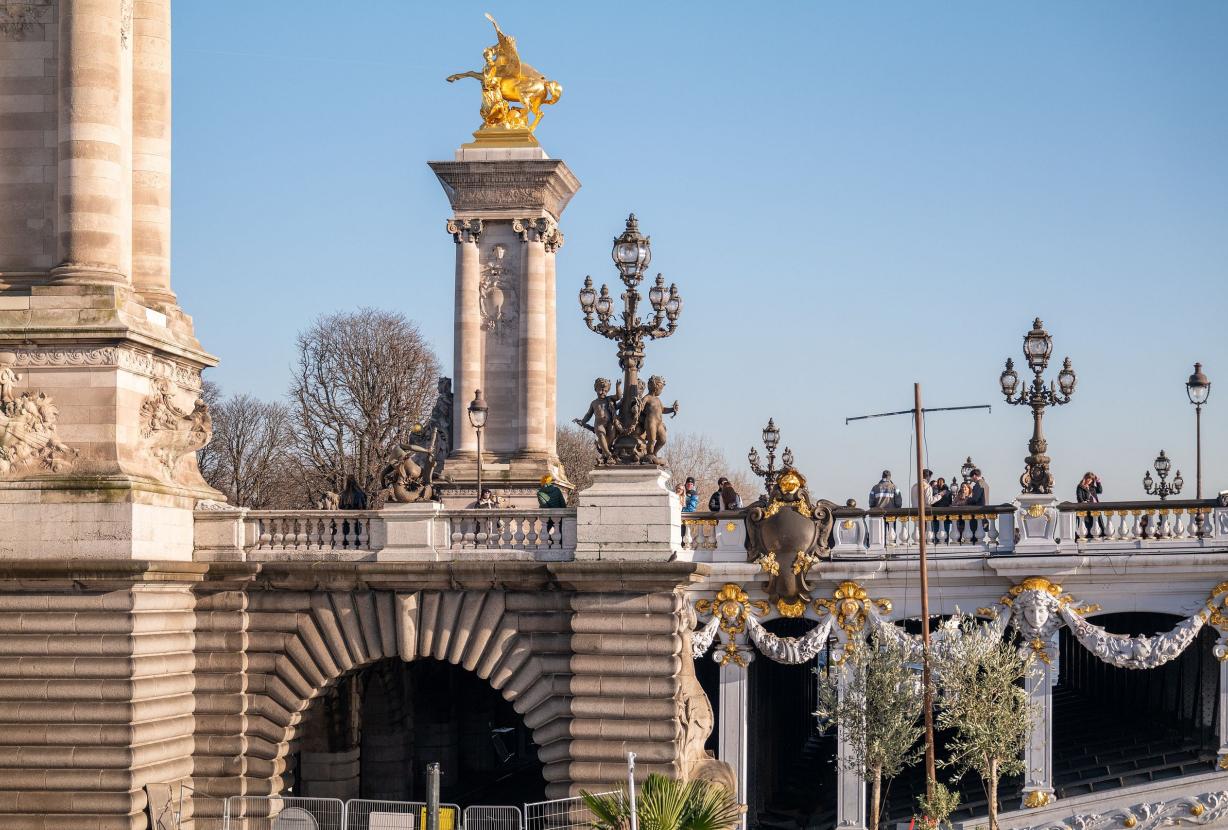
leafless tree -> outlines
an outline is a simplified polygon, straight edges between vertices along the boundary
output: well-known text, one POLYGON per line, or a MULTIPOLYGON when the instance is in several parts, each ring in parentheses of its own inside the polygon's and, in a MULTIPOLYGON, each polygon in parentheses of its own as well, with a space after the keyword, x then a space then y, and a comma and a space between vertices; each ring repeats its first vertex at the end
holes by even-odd
POLYGON ((210 445, 209 469, 205 480, 224 493, 231 504, 248 508, 303 507, 298 497, 290 445, 290 413, 285 403, 261 401, 247 394, 217 400, 211 407, 214 432, 210 445))
POLYGON ((687 477, 695 477, 699 497, 699 510, 706 510, 709 497, 717 488, 717 478, 726 476, 735 490, 742 498, 743 504, 750 504, 761 494, 762 481, 748 472, 745 463, 731 464, 721 449, 705 434, 673 431, 663 454, 671 472, 670 487, 674 488, 684 483, 687 477))
POLYGON ((216 421, 218 410, 222 400, 222 394, 218 385, 208 380, 203 380, 200 397, 205 402, 211 415, 215 422, 210 442, 197 452, 198 467, 204 480, 217 490, 223 490, 216 485, 220 478, 220 465, 221 461, 220 442, 216 439, 218 434, 216 421))
POLYGON ((439 369, 438 359, 415 325, 400 313, 366 308, 320 317, 297 337, 298 357, 290 387, 292 444, 309 486, 316 491, 341 491, 349 474, 374 502, 378 500, 379 476, 397 444, 407 444, 414 427, 424 421, 434 403, 439 369))
POLYGON ((561 425, 557 430, 556 437, 557 451, 561 465, 568 481, 575 486, 574 494, 586 489, 591 483, 591 474, 596 464, 597 454, 592 433, 588 431, 572 425, 561 425))

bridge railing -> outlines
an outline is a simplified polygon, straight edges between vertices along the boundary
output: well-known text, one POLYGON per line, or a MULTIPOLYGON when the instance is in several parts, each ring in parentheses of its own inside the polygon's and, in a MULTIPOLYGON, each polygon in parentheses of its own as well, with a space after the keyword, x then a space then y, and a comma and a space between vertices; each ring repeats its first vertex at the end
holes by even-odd
MULTIPOLYGON (((929 508, 924 526, 919 523, 915 509, 867 509, 840 507, 835 509, 835 522, 829 541, 833 558, 869 558, 917 555, 923 533, 929 554, 936 556, 1005 555, 1014 554, 1023 515, 1014 503, 988 506, 929 508)), ((1053 553, 1082 550, 1195 550, 1228 543, 1228 507, 1220 507, 1217 501, 1131 501, 1091 504, 1059 503, 1052 533, 1053 553)), ((719 513, 697 512, 683 514, 683 547, 694 561, 717 562, 745 562, 745 511, 719 513)))

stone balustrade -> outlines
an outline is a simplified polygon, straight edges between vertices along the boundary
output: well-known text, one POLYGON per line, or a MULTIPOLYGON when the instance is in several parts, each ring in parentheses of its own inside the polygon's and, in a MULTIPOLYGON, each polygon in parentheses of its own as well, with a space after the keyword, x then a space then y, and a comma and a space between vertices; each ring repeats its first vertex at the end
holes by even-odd
POLYGON ((576 543, 576 509, 447 510, 434 503, 417 505, 394 505, 379 511, 249 510, 210 503, 195 512, 197 558, 203 561, 365 560, 485 558, 487 552, 495 557, 564 561, 573 559, 576 543))
POLYGON ((1120 548, 1179 547, 1212 539, 1228 537, 1228 508, 1218 507, 1215 501, 1174 500, 1165 502, 1143 501, 1088 504, 1065 503, 1061 505, 1058 535, 1064 546, 1091 547, 1098 549, 1120 548))

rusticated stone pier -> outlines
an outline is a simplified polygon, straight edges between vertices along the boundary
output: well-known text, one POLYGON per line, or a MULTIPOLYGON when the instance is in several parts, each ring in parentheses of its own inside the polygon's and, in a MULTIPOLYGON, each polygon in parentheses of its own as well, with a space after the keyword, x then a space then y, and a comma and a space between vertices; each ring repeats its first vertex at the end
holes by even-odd
POLYGON ((285 784, 308 705, 342 677, 378 660, 434 658, 458 665, 490 683, 522 715, 538 746, 550 798, 608 786, 625 775, 625 752, 636 751, 642 772, 682 773, 681 673, 684 659, 683 591, 708 568, 691 563, 375 562, 200 563, 134 561, 117 562, 11 561, 0 564, 0 760, 0 828, 145 828, 146 785, 184 783, 213 796, 278 794, 285 784))

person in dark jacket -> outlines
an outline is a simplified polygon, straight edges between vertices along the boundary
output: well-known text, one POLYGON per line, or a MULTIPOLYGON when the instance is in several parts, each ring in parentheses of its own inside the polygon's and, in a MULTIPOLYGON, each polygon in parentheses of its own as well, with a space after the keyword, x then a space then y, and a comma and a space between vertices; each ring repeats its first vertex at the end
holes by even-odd
POLYGON ((555 483, 552 475, 547 474, 540 479, 540 486, 536 493, 540 509, 554 509, 566 507, 566 498, 560 488, 555 483))
MULTIPOLYGON (((1100 479, 1091 471, 1085 473, 1076 489, 1076 501, 1081 504, 1095 504, 1100 502, 1100 497, 1103 492, 1103 487, 1100 479)), ((1089 515, 1084 518, 1088 536, 1092 535, 1093 517, 1089 515)), ((1103 535, 1104 529, 1103 519, 1097 516, 1095 520, 1099 525, 1101 535, 1103 535)))
POLYGON ((881 479, 871 490, 869 496, 869 507, 874 508, 899 508, 902 504, 902 495, 892 480, 890 470, 883 470, 881 479))
POLYGON ((708 501, 708 510, 713 512, 739 510, 743 507, 741 497, 733 488, 728 478, 723 476, 718 479, 718 488, 710 497, 708 501))

